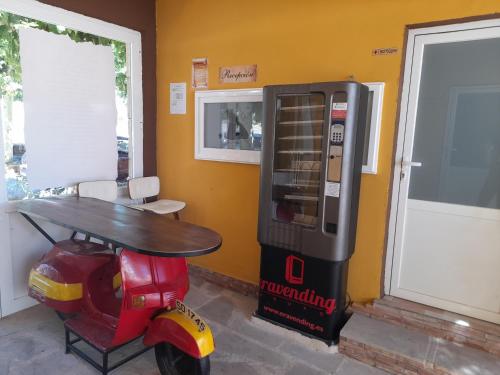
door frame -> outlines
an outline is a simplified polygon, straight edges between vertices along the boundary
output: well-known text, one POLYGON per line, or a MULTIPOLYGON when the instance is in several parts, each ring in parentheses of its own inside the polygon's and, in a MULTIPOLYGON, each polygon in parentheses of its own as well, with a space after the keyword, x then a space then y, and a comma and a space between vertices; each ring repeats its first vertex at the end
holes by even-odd
POLYGON ((462 32, 476 31, 473 36, 461 37, 459 41, 474 40, 500 37, 500 18, 475 21, 459 20, 454 23, 448 23, 435 26, 417 26, 408 27, 404 59, 402 63, 402 79, 398 112, 397 133, 393 163, 393 178, 391 186, 390 208, 387 235, 384 280, 384 294, 392 295, 425 304, 452 311, 456 311, 465 315, 477 315, 469 307, 427 296, 423 296, 409 291, 404 292, 395 285, 400 275, 400 267, 404 230, 404 219, 406 214, 407 198, 402 198, 402 193, 407 195, 408 179, 411 167, 404 165, 411 160, 413 149, 413 135, 417 109, 423 51, 425 44, 447 43, 454 40, 462 32), (407 123, 413 130, 412 134, 407 133, 407 123), (492 28, 497 28, 495 35, 491 35, 492 28), (405 183, 401 177, 402 173, 406 173, 405 183), (410 144, 404 145, 408 138, 412 139, 410 144), (406 190, 402 185, 406 183, 406 190), (412 82, 416 82, 413 88, 412 82))

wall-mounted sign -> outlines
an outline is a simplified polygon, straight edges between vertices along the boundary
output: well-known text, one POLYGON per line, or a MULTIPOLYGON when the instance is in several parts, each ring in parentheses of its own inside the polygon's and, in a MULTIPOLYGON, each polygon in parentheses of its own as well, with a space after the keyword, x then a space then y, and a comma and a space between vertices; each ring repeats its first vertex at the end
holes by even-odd
POLYGON ((221 67, 219 70, 219 83, 232 83, 251 82, 255 82, 257 78, 257 65, 244 65, 242 66, 221 67))
POLYGON ((377 56, 384 55, 388 55, 395 54, 398 52, 398 48, 378 48, 372 50, 372 55, 377 56))
POLYGON ((192 88, 197 89, 204 89, 208 88, 208 62, 207 58, 197 58, 192 60, 192 88))
POLYGON ((186 114, 186 82, 180 83, 170 83, 170 114, 186 114))

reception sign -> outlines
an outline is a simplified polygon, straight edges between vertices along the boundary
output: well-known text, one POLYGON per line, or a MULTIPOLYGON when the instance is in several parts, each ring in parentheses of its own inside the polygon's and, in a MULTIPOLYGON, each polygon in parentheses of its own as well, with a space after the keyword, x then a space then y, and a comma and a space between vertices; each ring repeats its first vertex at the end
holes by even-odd
POLYGON ((257 65, 244 65, 242 66, 221 67, 219 70, 219 83, 232 83, 251 82, 255 82, 257 77, 257 65))

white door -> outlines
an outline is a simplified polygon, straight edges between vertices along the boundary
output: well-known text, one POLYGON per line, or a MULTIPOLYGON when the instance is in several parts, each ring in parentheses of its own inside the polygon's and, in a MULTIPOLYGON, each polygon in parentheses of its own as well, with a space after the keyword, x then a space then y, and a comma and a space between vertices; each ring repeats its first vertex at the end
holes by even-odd
POLYGON ((464 24, 413 30, 409 34, 402 98, 391 213, 386 280, 386 292, 395 296, 500 324, 500 21, 485 21, 464 24))

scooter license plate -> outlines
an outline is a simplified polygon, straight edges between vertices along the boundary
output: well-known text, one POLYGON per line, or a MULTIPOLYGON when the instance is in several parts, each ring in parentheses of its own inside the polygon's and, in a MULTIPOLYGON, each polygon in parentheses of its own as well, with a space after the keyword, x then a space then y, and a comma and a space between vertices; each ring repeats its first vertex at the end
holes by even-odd
POLYGON ((191 320, 198 328, 198 332, 203 332, 206 328, 207 325, 204 320, 200 317, 182 302, 178 300, 176 302, 176 309, 181 313, 191 320))

